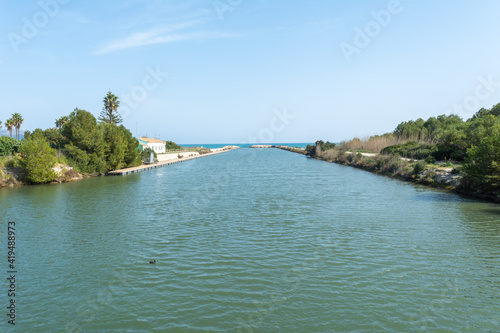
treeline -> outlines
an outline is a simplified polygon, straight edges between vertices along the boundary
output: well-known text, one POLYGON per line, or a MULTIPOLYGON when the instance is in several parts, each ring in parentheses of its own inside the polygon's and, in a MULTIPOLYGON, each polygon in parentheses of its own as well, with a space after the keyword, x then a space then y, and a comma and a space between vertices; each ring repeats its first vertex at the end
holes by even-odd
MULTIPOLYGON (((483 108, 469 119, 465 121, 456 115, 432 117, 427 120, 419 119, 412 121, 404 122, 398 125, 393 134, 398 138, 420 143, 424 150, 429 150, 429 154, 439 160, 450 159, 457 161, 464 161, 468 155, 467 151, 474 146, 479 146, 483 140, 491 135, 500 128, 500 103, 489 109, 483 108)), ((406 152, 405 146, 402 146, 401 154, 409 153, 408 157, 421 158, 422 153, 418 149, 414 149, 415 155, 410 152, 406 152)), ((398 152, 393 146, 390 150, 382 151, 383 152, 398 152)))
POLYGON ((10 137, 0 137, 0 155, 6 156, 18 153, 15 157, 10 159, 10 167, 22 169, 24 174, 24 181, 31 183, 46 183, 51 182, 58 176, 53 169, 58 161, 69 165, 77 172, 93 175, 102 174, 112 170, 141 165, 141 158, 138 141, 132 136, 131 132, 122 125, 119 125, 121 118, 117 111, 119 104, 118 98, 109 92, 103 101, 104 105, 98 121, 91 113, 77 108, 70 114, 55 120, 56 127, 44 130, 25 131, 23 140, 19 141, 10 137))
POLYGON ((401 123, 394 132, 395 135, 408 138, 418 136, 420 141, 384 148, 380 153, 391 154, 398 154, 404 156, 421 159, 429 156, 438 160, 449 159, 462 163, 463 186, 467 189, 494 195, 500 194, 500 103, 489 109, 483 108, 466 121, 455 115, 430 118, 426 121, 420 120, 401 123))
POLYGON ((54 149, 60 150, 67 158, 70 165, 74 167, 76 171, 91 174, 103 174, 109 171, 132 166, 136 166, 141 164, 140 152, 137 150, 138 146, 138 141, 132 136, 131 132, 122 125, 105 122, 98 122, 94 116, 89 112, 76 108, 67 118, 67 120, 59 129, 53 128, 45 130, 37 129, 31 133, 25 131, 25 138, 28 140, 44 140, 54 149))

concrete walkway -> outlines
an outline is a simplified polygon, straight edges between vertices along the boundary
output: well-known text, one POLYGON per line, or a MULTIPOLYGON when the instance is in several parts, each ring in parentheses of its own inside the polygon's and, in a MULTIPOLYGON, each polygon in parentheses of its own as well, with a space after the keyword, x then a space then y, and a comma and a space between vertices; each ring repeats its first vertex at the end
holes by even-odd
POLYGON ((237 147, 223 147, 225 148, 212 149, 212 153, 205 154, 201 155, 197 153, 193 152, 185 152, 170 154, 162 154, 167 156, 161 156, 164 157, 160 159, 160 154, 159 157, 160 162, 151 164, 144 164, 140 166, 122 169, 120 170, 111 171, 107 174, 112 176, 121 175, 126 175, 142 171, 154 169, 195 159, 218 154, 229 151, 237 147), (177 157, 178 153, 179 154, 184 156, 181 158, 177 157))

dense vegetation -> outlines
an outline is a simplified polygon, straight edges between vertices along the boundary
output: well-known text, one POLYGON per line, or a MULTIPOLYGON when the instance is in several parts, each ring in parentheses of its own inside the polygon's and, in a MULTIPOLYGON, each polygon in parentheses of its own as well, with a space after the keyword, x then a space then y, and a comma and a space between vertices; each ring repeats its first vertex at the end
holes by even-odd
POLYGON ((177 144, 174 142, 170 141, 166 141, 166 151, 172 150, 175 151, 182 150, 182 147, 177 144))
POLYGON ((56 163, 56 151, 50 147, 49 143, 43 135, 39 134, 33 135, 20 146, 20 158, 19 162, 25 173, 25 178, 28 182, 35 183, 45 183, 53 181, 57 176, 54 170, 52 169, 56 163))
MULTIPOLYGON (((17 140, 11 137, 0 137, 0 156, 9 156, 19 150, 19 156, 9 160, 13 167, 20 167, 23 171, 25 181, 31 183, 45 183, 53 181, 57 176, 53 169, 57 162, 58 156, 77 171, 87 174, 103 174, 109 171, 142 164, 138 141, 132 136, 131 132, 122 125, 116 125, 122 120, 117 113, 119 102, 114 94, 108 93, 104 100, 103 116, 100 123, 90 112, 76 108, 70 115, 58 118, 55 123, 57 128, 37 129, 32 132, 26 131, 23 140, 17 140)), ((19 128, 23 118, 14 114, 12 119, 16 120, 14 128, 19 128)), ((5 125, 10 127, 11 119, 5 125)))
POLYGON ((0 156, 7 156, 12 154, 17 151, 17 147, 19 146, 19 141, 14 138, 10 137, 2 136, 0 138, 0 156))
POLYGON ((104 122, 98 123, 94 116, 85 110, 75 109, 68 117, 68 121, 63 125, 60 131, 60 135, 55 134, 52 129, 43 132, 47 139, 51 142, 54 147, 62 147, 62 150, 68 158, 71 164, 78 171, 91 174, 102 174, 108 171, 141 164, 140 153, 137 149, 138 143, 129 130, 122 125, 111 124, 104 122))
POLYGON ((470 192, 484 193, 494 197, 500 194, 500 103, 489 109, 481 109, 468 120, 464 120, 456 115, 443 115, 425 120, 421 119, 413 120, 400 123, 393 132, 375 136, 363 140, 356 138, 347 142, 343 142, 336 149, 326 148, 322 141, 318 141, 315 146, 306 147, 306 153, 311 156, 317 156, 318 145, 320 148, 321 158, 357 166, 363 165, 366 169, 396 174, 405 178, 412 177, 424 171, 426 163, 435 163, 435 161, 451 161, 462 164, 461 168, 462 182, 462 188, 470 192), (380 152, 382 156, 375 158, 364 158, 359 154, 345 154, 346 151, 358 152, 363 151, 380 152), (402 163, 400 156, 423 161, 415 163, 406 161, 402 163))
POLYGON ((336 147, 336 143, 330 143, 328 140, 325 144, 325 142, 321 140, 318 140, 315 145, 309 145, 305 148, 306 154, 311 155, 317 154, 324 151, 328 150, 333 149, 336 147))

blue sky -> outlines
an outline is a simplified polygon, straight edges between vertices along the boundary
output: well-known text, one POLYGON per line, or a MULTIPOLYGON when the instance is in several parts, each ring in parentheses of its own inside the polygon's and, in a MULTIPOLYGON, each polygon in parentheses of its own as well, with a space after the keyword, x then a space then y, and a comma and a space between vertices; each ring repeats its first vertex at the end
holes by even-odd
POLYGON ((500 46, 498 42, 500 1, 486 0, 477 3, 466 1, 367 0, 351 1, 329 0, 295 1, 276 0, 92 1, 59 0, 31 1, 11 1, 1 0, 0 10, 3 14, 0 24, 0 87, 1 95, 0 120, 4 121, 14 112, 20 112, 25 119, 22 129, 53 128, 55 118, 68 114, 77 107, 99 115, 103 98, 109 89, 121 99, 125 126, 138 136, 146 135, 181 143, 270 142, 313 142, 318 139, 336 141, 392 131, 400 121, 452 113, 468 118, 480 107, 490 107, 500 101, 500 46))

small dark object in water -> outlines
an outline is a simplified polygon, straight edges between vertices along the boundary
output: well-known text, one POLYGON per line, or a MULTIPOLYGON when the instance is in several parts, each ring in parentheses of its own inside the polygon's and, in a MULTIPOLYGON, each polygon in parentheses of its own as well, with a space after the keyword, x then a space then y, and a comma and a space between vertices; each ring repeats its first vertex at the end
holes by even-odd
POLYGON ((157 260, 155 259, 149 262, 151 264, 156 264, 157 260))

